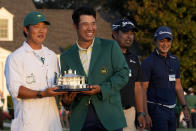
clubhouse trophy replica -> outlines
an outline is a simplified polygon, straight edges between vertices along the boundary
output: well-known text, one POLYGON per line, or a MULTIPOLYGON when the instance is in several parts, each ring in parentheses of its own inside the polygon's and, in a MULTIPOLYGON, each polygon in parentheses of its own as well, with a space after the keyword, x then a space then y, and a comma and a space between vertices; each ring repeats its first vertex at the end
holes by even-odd
POLYGON ((60 88, 56 90, 57 92, 70 91, 86 91, 91 89, 86 87, 88 86, 85 83, 85 76, 81 76, 76 74, 76 71, 73 72, 70 68, 68 71, 65 71, 63 76, 61 75, 58 77, 57 75, 56 80, 56 86, 57 86, 60 88))

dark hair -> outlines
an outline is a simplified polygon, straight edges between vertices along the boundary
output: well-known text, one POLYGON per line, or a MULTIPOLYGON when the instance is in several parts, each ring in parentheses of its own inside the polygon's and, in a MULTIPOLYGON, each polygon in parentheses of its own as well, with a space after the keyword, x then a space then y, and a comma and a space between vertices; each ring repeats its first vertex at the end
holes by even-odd
POLYGON ((74 11, 72 15, 72 19, 74 23, 76 26, 77 27, 78 27, 80 20, 80 16, 83 15, 92 15, 96 20, 96 13, 94 9, 86 6, 81 6, 83 7, 80 7, 75 10, 74 11))
MULTIPOLYGON (((25 37, 26 39, 27 37, 27 35, 23 29, 23 33, 25 37)), ((29 25, 26 26, 27 30, 29 30, 29 25)))

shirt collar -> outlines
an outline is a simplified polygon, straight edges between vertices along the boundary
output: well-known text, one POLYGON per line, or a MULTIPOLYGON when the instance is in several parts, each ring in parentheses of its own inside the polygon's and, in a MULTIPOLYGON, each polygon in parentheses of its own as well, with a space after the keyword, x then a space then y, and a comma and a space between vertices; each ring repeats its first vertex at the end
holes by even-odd
MULTIPOLYGON (((28 41, 24 41, 23 46, 27 52, 32 52, 33 50, 27 42, 28 41)), ((43 50, 43 46, 42 44, 42 48, 43 50)))
MULTIPOLYGON (((160 54, 157 48, 155 48, 154 53, 158 56, 162 58, 166 58, 164 56, 160 55, 160 54)), ((168 51, 166 59, 167 58, 171 56, 171 55, 170 51, 169 53, 168 51)))
POLYGON ((79 49, 79 50, 84 51, 89 49, 93 47, 95 38, 94 38, 91 45, 86 49, 85 49, 80 46, 79 47, 78 40, 76 43, 79 49))
MULTIPOLYGON (((34 51, 27 42, 28 41, 24 41, 23 46, 26 52, 33 52, 34 51)), ((45 53, 47 48, 46 47, 42 45, 42 48, 45 53)), ((47 51, 49 55, 51 53, 47 51)))
POLYGON ((127 49, 125 53, 124 54, 128 55, 132 54, 130 50, 131 49, 127 49))

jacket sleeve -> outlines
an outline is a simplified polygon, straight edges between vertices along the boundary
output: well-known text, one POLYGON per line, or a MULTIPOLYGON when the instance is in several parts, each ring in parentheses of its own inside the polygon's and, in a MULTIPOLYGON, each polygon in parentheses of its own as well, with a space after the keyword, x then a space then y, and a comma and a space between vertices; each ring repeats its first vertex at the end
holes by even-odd
POLYGON ((112 61, 113 75, 106 81, 100 84, 102 97, 103 100, 107 98, 109 96, 116 95, 116 92, 120 92, 120 89, 124 87, 127 83, 129 78, 129 69, 125 59, 119 46, 116 42, 115 42, 112 47, 111 56, 112 61))

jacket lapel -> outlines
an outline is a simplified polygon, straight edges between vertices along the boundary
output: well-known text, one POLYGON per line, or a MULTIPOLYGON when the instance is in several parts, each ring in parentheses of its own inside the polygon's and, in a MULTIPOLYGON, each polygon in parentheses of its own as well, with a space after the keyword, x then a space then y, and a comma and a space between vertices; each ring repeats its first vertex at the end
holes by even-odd
POLYGON ((82 75, 86 75, 86 74, 83 68, 80 58, 78 50, 78 47, 76 43, 74 44, 72 50, 73 48, 72 59, 73 57, 73 62, 76 66, 77 72, 77 74, 82 75))
POLYGON ((101 53, 101 44, 100 39, 99 39, 95 37, 93 48, 92 52, 91 57, 90 65, 88 74, 90 74, 93 69, 93 68, 95 64, 98 59, 98 58, 101 53))

